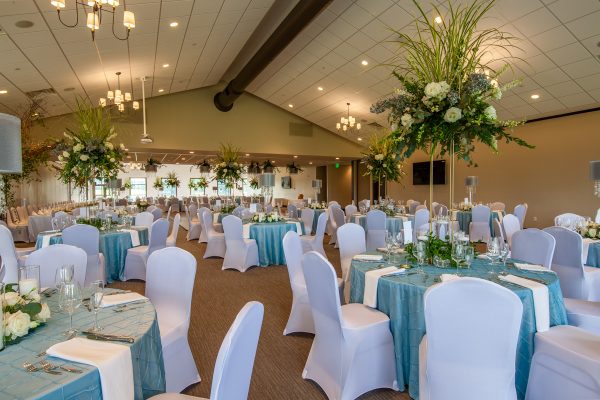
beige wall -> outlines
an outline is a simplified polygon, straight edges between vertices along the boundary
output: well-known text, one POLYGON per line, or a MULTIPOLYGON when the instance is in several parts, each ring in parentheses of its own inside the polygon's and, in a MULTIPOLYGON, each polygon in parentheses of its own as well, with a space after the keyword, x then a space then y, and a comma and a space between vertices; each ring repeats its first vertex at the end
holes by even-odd
POLYGON ((343 208, 344 206, 351 203, 352 199, 352 170, 350 165, 341 165, 338 169, 333 165, 327 166, 327 197, 328 201, 337 201, 343 208))
MULTIPOLYGON (((516 129, 515 134, 537 147, 531 150, 514 145, 499 144, 499 154, 494 154, 487 148, 478 147, 473 155, 478 167, 468 167, 462 162, 457 162, 455 193, 455 203, 467 196, 464 184, 465 177, 469 175, 479 176, 479 184, 477 188, 476 201, 486 202, 497 201, 505 202, 510 213, 519 202, 527 202, 529 206, 526 223, 530 227, 545 227, 553 224, 554 216, 564 212, 573 212, 581 215, 593 217, 600 206, 600 199, 594 196, 592 184, 589 178, 589 161, 600 159, 600 111, 528 123, 516 129)), ((391 197, 405 200, 412 198, 422 202, 429 197, 428 186, 412 186, 412 162, 427 161, 427 157, 423 153, 412 156, 405 168, 407 174, 403 184, 391 183, 387 185, 391 197)), ((434 201, 449 203, 449 185, 434 186, 434 201)))

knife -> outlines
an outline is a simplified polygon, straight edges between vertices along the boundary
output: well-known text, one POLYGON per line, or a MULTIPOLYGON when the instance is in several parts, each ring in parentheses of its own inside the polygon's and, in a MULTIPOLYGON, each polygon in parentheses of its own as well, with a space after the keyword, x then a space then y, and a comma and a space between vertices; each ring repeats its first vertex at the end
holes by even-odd
POLYGON ((134 343, 135 339, 133 337, 127 336, 122 336, 102 334, 86 331, 82 333, 86 334, 88 339, 106 341, 113 341, 130 343, 134 343))

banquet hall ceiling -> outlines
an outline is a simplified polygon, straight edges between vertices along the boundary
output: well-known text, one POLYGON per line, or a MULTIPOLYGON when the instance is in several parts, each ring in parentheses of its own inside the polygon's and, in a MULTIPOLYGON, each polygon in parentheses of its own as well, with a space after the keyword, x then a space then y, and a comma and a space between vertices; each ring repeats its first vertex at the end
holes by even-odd
MULTIPOLYGON (((121 71, 121 89, 131 91, 136 99, 141 98, 140 76, 147 76, 146 95, 155 96, 214 85, 234 77, 248 57, 248 48, 256 49, 276 25, 259 26, 272 7, 291 9, 297 0, 122 0, 137 17, 129 41, 119 41, 110 34, 110 21, 104 19, 93 43, 89 30, 83 27, 69 29, 61 25, 49 0, 0 0, 0 90, 7 90, 7 94, 0 94, 0 112, 16 113, 32 92, 42 91, 44 115, 49 116, 72 112, 77 96, 87 97, 94 103, 116 85, 115 72, 121 71), (31 21, 33 25, 26 28, 19 27, 21 21, 31 21), (176 28, 169 27, 171 22, 179 22, 176 28), (252 43, 246 43, 256 30, 252 43)), ((368 107, 376 100, 391 93, 398 85, 384 65, 392 61, 396 50, 392 29, 409 31, 416 9, 410 0, 335 0, 256 78, 247 91, 335 133, 335 124, 346 112, 346 102, 351 103, 350 112, 364 127, 359 135, 364 137, 374 130, 373 124, 387 125, 385 116, 371 114, 368 107)), ((483 25, 496 26, 520 38, 518 56, 524 60, 515 63, 514 75, 523 78, 523 85, 506 95, 496 106, 502 118, 534 118, 596 107, 600 104, 600 0, 499 0, 483 25), (531 99, 532 94, 540 95, 539 99, 531 99)), ((68 0, 63 19, 70 21, 75 17, 74 0, 68 0)), ((427 1, 422 1, 432 18, 436 17, 427 1)), ((341 135, 357 141, 358 135, 341 135)))

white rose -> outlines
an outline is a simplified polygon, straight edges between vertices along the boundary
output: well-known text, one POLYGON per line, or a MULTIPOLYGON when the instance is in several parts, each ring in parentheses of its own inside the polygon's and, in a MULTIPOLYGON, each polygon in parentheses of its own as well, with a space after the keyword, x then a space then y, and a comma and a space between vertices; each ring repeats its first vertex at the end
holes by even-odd
POLYGON ((41 298, 38 292, 36 291, 31 291, 27 296, 28 299, 34 302, 39 302, 41 298))
POLYGON ((597 229, 593 228, 590 228, 588 231, 588 235, 593 238, 594 237, 595 237, 597 233, 597 229))
POLYGON ((447 122, 452 123, 457 121, 462 118, 462 114, 461 109, 460 109, 456 107, 450 107, 446 112, 444 116, 444 120, 447 122))
POLYGON ((441 94, 442 89, 439 83, 435 82, 430 82, 432 83, 427 84, 424 90, 425 95, 430 98, 432 97, 436 97, 441 94))
POLYGON ((443 98, 446 97, 446 96, 450 90, 450 85, 445 81, 443 81, 439 83, 440 87, 440 92, 439 97, 443 98))
POLYGON ((26 335, 29 331, 30 319, 29 315, 18 310, 16 313, 10 315, 6 324, 7 333, 8 332, 17 337, 21 337, 26 335))
POLYGON ((85 155, 80 155, 80 157, 79 157, 81 161, 87 161, 89 158, 89 156, 84 154, 85 155))
POLYGON ((413 122, 413 118, 412 117, 410 114, 403 114, 401 118, 401 122, 403 126, 408 128, 409 127, 411 126, 413 122))
POLYGON ((484 111, 485 116, 491 120, 496 120, 497 116, 497 115, 496 111, 494 107, 490 105, 484 111))
POLYGON ((70 154, 68 153, 70 152, 64 151, 63 152, 63 157, 68 158, 70 154))
POLYGON ((50 309, 46 303, 44 303, 40 306, 42 306, 41 312, 37 314, 36 318, 38 321, 45 322, 49 319, 51 318, 51 313, 50 309))
POLYGON ((115 162, 115 158, 112 158, 111 156, 110 161, 111 162, 115 162))
POLYGON ((29 325, 29 328, 32 329, 37 328, 40 324, 39 322, 35 321, 31 321, 29 325))
POLYGON ((105 144, 108 149, 113 150, 114 148, 113 144, 109 142, 108 142, 105 144))
POLYGON ((14 292, 9 292, 4 294, 4 301, 7 306, 13 306, 20 302, 20 297, 18 293, 14 292))
POLYGON ((379 161, 384 159, 384 155, 382 154, 376 154, 374 158, 379 161))
POLYGON ((83 147, 82 145, 78 144, 77 144, 73 147, 73 151, 75 152, 79 152, 83 147))
POLYGON ((502 98, 502 92, 500 88, 495 88, 494 90, 493 88, 492 96, 494 99, 499 100, 502 98))

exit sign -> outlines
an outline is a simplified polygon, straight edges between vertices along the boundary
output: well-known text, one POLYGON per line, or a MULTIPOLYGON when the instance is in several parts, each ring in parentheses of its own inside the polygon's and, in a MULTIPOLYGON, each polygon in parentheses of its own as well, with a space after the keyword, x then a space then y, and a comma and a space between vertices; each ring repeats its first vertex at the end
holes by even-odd
POLYGON ((337 170, 340 166, 340 164, 339 163, 335 163, 335 167, 337 170))

